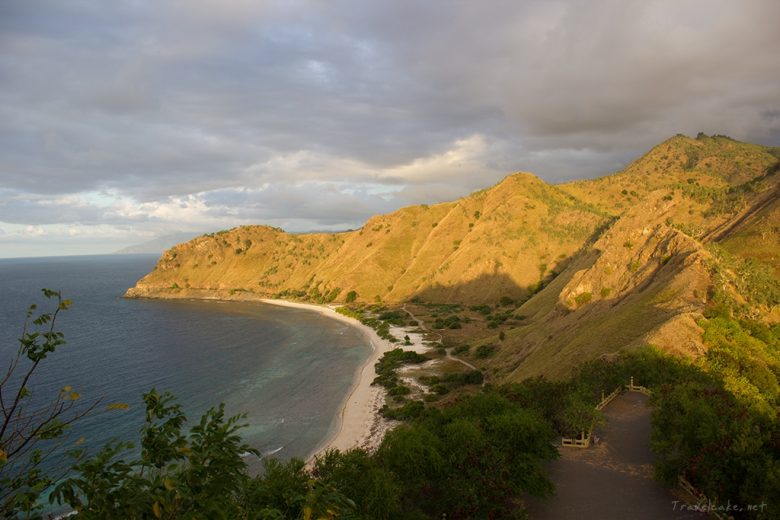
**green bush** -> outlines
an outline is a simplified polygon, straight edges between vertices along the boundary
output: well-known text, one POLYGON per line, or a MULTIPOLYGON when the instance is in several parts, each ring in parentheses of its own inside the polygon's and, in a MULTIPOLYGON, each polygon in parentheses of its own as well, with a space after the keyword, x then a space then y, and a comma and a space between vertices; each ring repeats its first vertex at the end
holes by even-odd
POLYGON ((459 345, 454 347, 452 351, 453 354, 456 355, 468 353, 470 349, 470 345, 459 345))
POLYGON ((437 318, 432 325, 432 329, 458 329, 462 328, 462 319, 457 315, 453 315, 443 318, 437 318))
POLYGON ((590 292, 585 292, 578 294, 575 298, 575 302, 578 307, 584 305, 588 303, 592 300, 592 293, 590 292))
POLYGON ((481 345, 476 349, 475 353, 475 357, 479 359, 483 359, 489 357, 493 355, 497 349, 496 345, 486 344, 485 345, 481 345))
MULTIPOLYGON (((428 358, 413 351, 405 351, 399 347, 384 354, 380 360, 375 365, 375 369, 377 375, 372 384, 383 386, 389 390, 401 386, 396 373, 397 369, 403 364, 409 364, 407 363, 418 364, 427 361, 428 358)), ((395 394, 399 396, 405 394, 395 394)))
POLYGON ((391 408, 384 404, 380 411, 380 412, 385 418, 393 420, 409 420, 420 416, 423 412, 425 408, 424 404, 420 401, 414 400, 409 400, 401 406, 397 408, 391 408))

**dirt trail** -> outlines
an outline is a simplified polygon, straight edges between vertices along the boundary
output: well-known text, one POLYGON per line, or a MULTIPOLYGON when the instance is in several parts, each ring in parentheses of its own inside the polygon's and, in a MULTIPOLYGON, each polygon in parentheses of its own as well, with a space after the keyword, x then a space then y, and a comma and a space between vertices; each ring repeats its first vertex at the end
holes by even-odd
MULTIPOLYGON (((442 335, 439 333, 431 331, 427 327, 422 320, 418 318, 409 310, 405 306, 402 306, 402 310, 406 312, 412 319, 418 323, 418 327, 424 332, 437 335, 438 337, 437 343, 441 345, 442 343, 442 335)), ((455 361, 460 363, 473 370, 479 370, 477 367, 466 361, 460 358, 453 356, 449 350, 446 350, 446 356, 447 358, 455 361)), ((483 380, 482 387, 485 383, 483 380)))
POLYGON ((546 501, 529 500, 528 508, 530 520, 578 520, 582 519, 619 520, 705 519, 706 515, 685 510, 683 501, 652 478, 653 455, 649 447, 651 424, 647 397, 638 393, 626 393, 613 400, 604 411, 607 421, 606 426, 595 433, 600 441, 589 449, 561 448, 561 457, 550 465, 550 477, 556 488, 556 496, 546 501))

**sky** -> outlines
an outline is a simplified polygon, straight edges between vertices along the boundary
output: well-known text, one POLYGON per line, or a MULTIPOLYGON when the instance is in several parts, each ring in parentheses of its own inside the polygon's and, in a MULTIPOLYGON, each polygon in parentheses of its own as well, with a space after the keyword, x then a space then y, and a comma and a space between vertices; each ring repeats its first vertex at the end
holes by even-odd
POLYGON ((105 253, 174 232, 207 232, 247 224, 269 224, 295 232, 357 228, 370 216, 408 205, 449 200, 491 185, 514 171, 530 171, 551 183, 612 173, 672 134, 705 132, 768 145, 780 146, 780 3, 775 0, 510 0, 504 1, 408 0, 153 0, 1 0, 0 5, 0 257, 105 253))

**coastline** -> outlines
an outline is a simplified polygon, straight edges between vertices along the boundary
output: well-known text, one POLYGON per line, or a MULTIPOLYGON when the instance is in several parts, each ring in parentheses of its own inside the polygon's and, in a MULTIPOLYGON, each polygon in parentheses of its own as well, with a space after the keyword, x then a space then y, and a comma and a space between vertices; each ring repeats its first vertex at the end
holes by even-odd
POLYGON ((379 414, 379 410, 384 403, 385 391, 382 387, 370 385, 376 377, 375 364, 384 354, 399 346, 379 337, 374 330, 356 319, 337 313, 333 308, 319 305, 271 299, 260 299, 263 303, 280 306, 314 311, 330 318, 336 319, 359 329, 370 343, 373 351, 363 364, 356 370, 351 387, 339 408, 337 427, 307 456, 307 462, 311 463, 319 455, 330 449, 346 450, 359 447, 371 450, 380 444, 386 432, 392 427, 393 423, 385 419, 379 414))
POLYGON ((259 297, 254 295, 225 293, 212 291, 187 289, 163 294, 149 288, 136 286, 126 291, 125 298, 145 298, 215 300, 257 302, 283 307, 294 308, 316 312, 326 317, 338 320, 361 331, 373 350, 368 358, 355 370, 350 388, 339 407, 336 424, 324 439, 306 457, 307 464, 312 464, 315 458, 329 449, 348 450, 354 448, 363 448, 371 451, 380 445, 386 432, 398 423, 385 418, 378 412, 385 402, 386 390, 380 386, 371 386, 376 376, 375 365, 385 353, 396 348, 424 353, 431 349, 425 343, 424 334, 410 331, 403 327, 391 326, 390 333, 402 339, 407 334, 410 338, 410 346, 390 342, 379 337, 374 329, 353 318, 337 313, 334 306, 330 306, 259 297))

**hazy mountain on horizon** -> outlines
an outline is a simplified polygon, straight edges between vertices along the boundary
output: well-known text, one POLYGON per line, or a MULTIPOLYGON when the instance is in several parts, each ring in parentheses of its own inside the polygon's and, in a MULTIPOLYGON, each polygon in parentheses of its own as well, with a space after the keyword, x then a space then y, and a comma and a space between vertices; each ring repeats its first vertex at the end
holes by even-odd
POLYGON ((123 248, 113 252, 112 254, 160 254, 174 246, 180 243, 188 241, 203 233, 189 232, 177 232, 161 236, 157 238, 123 248))

